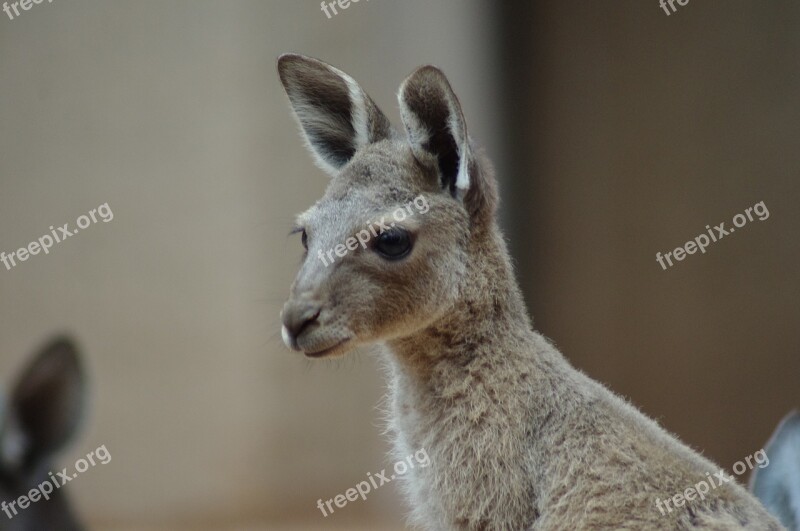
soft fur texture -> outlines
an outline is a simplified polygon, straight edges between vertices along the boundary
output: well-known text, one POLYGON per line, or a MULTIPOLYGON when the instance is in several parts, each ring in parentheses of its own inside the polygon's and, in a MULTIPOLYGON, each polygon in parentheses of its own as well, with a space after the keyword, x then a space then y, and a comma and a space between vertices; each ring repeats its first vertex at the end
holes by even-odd
POLYGON ((398 458, 425 447, 433 464, 411 470, 405 486, 412 510, 411 521, 423 529, 513 530, 530 529, 781 529, 779 525, 749 493, 732 480, 707 495, 663 515, 656 506, 656 498, 669 499, 720 470, 607 389, 570 366, 553 345, 533 330, 495 216, 498 195, 490 164, 471 146, 460 105, 442 72, 432 66, 421 67, 402 83, 399 98, 406 138, 388 131, 386 118, 362 90, 354 91, 350 79, 325 63, 295 54, 279 58, 279 71, 301 127, 318 162, 336 170, 323 198, 298 218, 298 229, 306 232, 308 251, 282 313, 286 345, 314 357, 342 355, 359 344, 379 343, 385 346, 391 402, 391 429, 398 458), (420 195, 425 196, 431 209, 399 223, 414 236, 414 250, 402 260, 386 260, 369 248, 359 248, 325 267, 317 255, 342 243, 360 229, 420 195), (357 131, 369 131, 370 142, 359 146, 357 131), (353 94, 364 95, 360 107, 353 94))

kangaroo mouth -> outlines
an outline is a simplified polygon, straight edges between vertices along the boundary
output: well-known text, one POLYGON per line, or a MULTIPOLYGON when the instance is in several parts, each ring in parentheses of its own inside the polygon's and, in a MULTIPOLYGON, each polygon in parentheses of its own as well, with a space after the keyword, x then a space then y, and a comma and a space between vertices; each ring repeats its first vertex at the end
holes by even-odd
POLYGON ((330 356, 337 353, 341 352, 346 343, 347 343, 351 340, 349 338, 341 341, 331 346, 324 349, 312 352, 304 351, 304 355, 307 357, 316 359, 330 356))

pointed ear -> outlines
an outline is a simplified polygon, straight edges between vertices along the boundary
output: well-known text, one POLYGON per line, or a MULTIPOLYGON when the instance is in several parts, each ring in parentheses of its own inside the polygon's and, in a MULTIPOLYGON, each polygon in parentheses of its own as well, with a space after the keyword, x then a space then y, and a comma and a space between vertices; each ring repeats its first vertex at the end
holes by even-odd
POLYGON ((778 518, 787 529, 800 529, 800 484, 798 480, 800 476, 800 412, 794 411, 785 418, 781 422, 765 448, 754 455, 758 462, 758 467, 754 468, 750 481, 750 489, 753 493, 772 514, 778 518), (760 453, 766 453, 766 457, 758 459, 760 453))
POLYGON ((83 412, 85 378, 77 352, 72 342, 64 338, 58 338, 51 342, 40 352, 23 372, 12 391, 8 405, 6 424, 0 437, 0 457, 5 465, 12 469, 27 469, 61 449, 75 433, 83 412))
POLYGON ((357 150, 367 145, 389 137, 391 133, 390 122, 370 98, 352 78, 343 72, 321 61, 300 55, 284 54, 278 60, 279 76, 288 96, 309 148, 319 166, 333 176, 351 159, 357 150))
POLYGON ((493 211, 495 199, 494 182, 488 168, 478 163, 471 147, 465 120, 459 101, 442 71, 433 66, 424 66, 412 73, 401 85, 398 96, 401 115, 408 137, 408 141, 415 156, 420 161, 433 160, 438 170, 441 187, 457 198, 463 198, 465 204, 473 215, 482 210, 493 211))

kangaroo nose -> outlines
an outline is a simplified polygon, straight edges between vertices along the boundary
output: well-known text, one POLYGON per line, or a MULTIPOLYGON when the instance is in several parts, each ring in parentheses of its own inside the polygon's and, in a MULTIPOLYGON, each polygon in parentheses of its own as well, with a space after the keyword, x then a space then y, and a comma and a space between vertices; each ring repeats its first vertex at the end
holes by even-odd
POLYGON ((292 303, 287 301, 282 313, 283 330, 282 331, 283 339, 287 346, 295 350, 299 350, 297 343, 297 338, 301 335, 304 330, 317 321, 321 310, 319 306, 305 302, 292 303))

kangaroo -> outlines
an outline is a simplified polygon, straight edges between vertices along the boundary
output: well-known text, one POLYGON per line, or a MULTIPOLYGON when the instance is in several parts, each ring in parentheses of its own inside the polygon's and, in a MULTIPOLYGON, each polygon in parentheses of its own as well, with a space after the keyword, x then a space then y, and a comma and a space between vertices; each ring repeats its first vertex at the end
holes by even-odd
POLYGON ((6 408, 0 407, 0 506, 0 531, 40 531, 44 530, 79 531, 83 528, 75 518, 63 490, 52 489, 48 499, 41 498, 24 508, 10 505, 22 496, 26 496, 39 485, 48 480, 48 473, 52 471, 51 460, 75 434, 83 411, 84 373, 76 350, 72 342, 65 338, 59 338, 50 342, 29 364, 13 387, 6 408))
POLYGON ((571 366, 549 341, 533 330, 496 217, 498 190, 490 163, 470 140, 460 103, 443 73, 433 65, 420 67, 401 83, 398 98, 405 135, 397 134, 374 102, 349 75, 321 61, 289 53, 278 58, 278 73, 311 154, 318 165, 332 177, 322 198, 297 218, 295 231, 301 233, 305 256, 282 311, 282 337, 287 346, 312 358, 338 357, 361 345, 376 344, 383 347, 389 391, 389 426, 398 459, 425 448, 433 464, 408 471, 403 488, 411 506, 410 524, 429 530, 614 529, 782 529, 756 499, 727 475, 701 499, 674 498, 722 468, 696 453, 624 400, 571 366), (398 210, 422 195, 428 212, 399 219, 398 210), (377 225, 379 229, 363 238, 364 227, 377 225), (322 262, 334 248, 337 260, 322 262))
POLYGON ((762 502, 768 510, 779 518, 783 525, 792 530, 800 530, 800 412, 794 411, 783 419, 767 444, 765 450, 770 459, 777 466, 754 469, 750 481, 750 489, 762 502))

